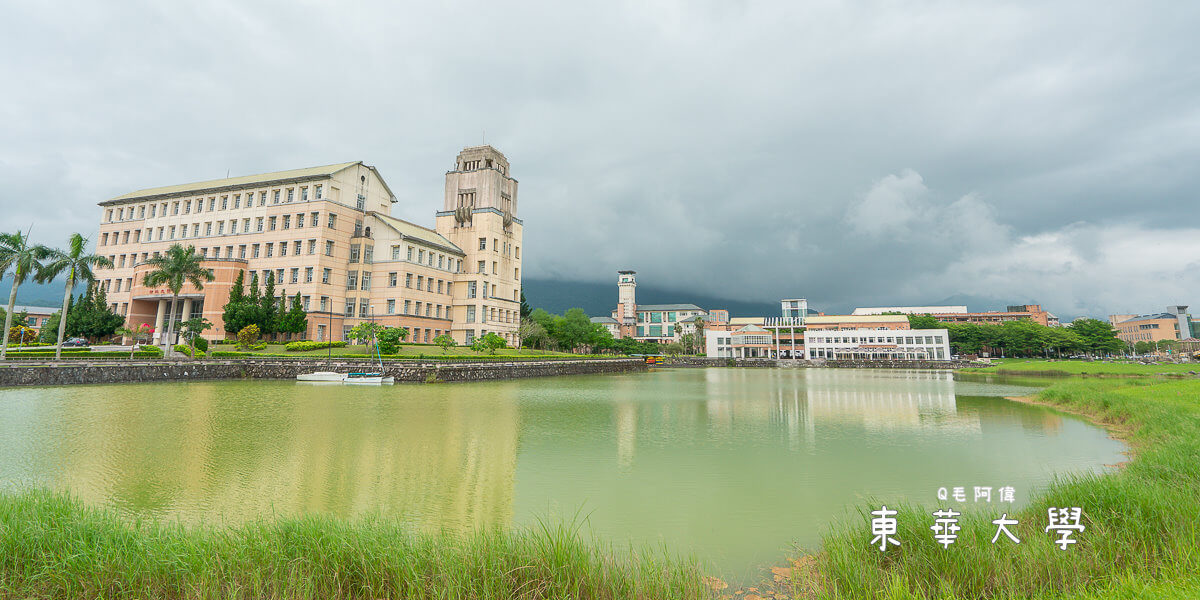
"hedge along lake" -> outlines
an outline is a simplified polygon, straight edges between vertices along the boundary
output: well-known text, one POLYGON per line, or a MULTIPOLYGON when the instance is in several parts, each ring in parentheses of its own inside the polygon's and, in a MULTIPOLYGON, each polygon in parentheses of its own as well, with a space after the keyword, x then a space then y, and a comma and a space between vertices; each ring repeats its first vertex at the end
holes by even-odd
MULTIPOLYGON (((950 372, 855 369, 795 369, 707 368, 456 384, 371 387, 306 384, 288 381, 221 381, 2 389, 0 399, 0 490, 42 487, 69 491, 91 504, 112 507, 132 517, 214 523, 317 513, 346 517, 386 513, 424 530, 533 525, 540 519, 585 521, 583 528, 614 544, 652 545, 701 559, 711 573, 748 581, 795 546, 814 548, 824 527, 851 515, 873 497, 936 505, 938 488, 1014 487, 1016 506, 1057 475, 1102 471, 1123 460, 1124 446, 1093 425, 1046 408, 1003 399, 1035 391, 1030 380, 957 376, 950 372)), ((994 495, 980 510, 1012 512, 994 495)), ((865 520, 863 544, 871 540, 865 520)))

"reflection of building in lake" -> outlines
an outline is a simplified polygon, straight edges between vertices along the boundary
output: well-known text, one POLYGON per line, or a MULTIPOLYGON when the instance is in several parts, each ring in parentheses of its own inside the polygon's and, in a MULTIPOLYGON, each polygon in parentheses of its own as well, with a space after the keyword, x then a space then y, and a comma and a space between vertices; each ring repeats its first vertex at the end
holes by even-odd
POLYGON ((507 524, 511 520, 518 431, 518 410, 506 387, 496 385, 488 399, 459 399, 447 391, 444 401, 421 406, 419 410, 388 397, 340 393, 331 399, 328 387, 275 388, 265 397, 249 402, 233 386, 252 386, 256 383, 205 383, 156 388, 156 397, 142 402, 115 402, 100 411, 97 403, 62 404, 63 411, 82 410, 96 413, 59 415, 66 420, 92 423, 62 443, 58 480, 87 501, 114 505, 131 512, 236 521, 266 515, 294 515, 310 513, 350 516, 374 512, 398 515, 420 527, 452 529, 507 524), (108 431, 123 432, 115 439, 108 431))
POLYGON ((815 419, 853 420, 862 422, 868 429, 885 429, 937 427, 942 428, 953 427, 979 431, 978 415, 964 415, 957 412, 953 373, 944 371, 879 371, 840 369, 807 369, 804 376, 807 403, 815 419))

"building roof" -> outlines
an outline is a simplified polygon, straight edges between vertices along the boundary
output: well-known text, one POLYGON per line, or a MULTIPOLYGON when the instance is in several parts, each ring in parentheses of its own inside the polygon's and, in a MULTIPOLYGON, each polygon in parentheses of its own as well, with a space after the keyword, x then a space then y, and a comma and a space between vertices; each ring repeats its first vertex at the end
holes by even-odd
POLYGON ((808 316, 805 320, 806 324, 858 323, 887 323, 891 322, 900 323, 908 323, 908 317, 904 315, 819 315, 817 316, 808 316))
POLYGON ((1160 320, 1164 319, 1173 321, 1178 319, 1177 315, 1166 313, 1156 313, 1158 314, 1141 315, 1120 321, 1117 324, 1141 321, 1160 320))
POLYGON ((465 252, 449 240, 435 231, 382 213, 372 211, 367 213, 375 217, 381 222, 397 232, 404 238, 415 239, 430 245, 438 246, 461 255, 465 256, 465 252))
POLYGON ((731 325, 738 325, 759 324, 765 322, 765 317, 731 317, 728 322, 731 325))
POLYGON ((770 333, 765 329, 754 324, 750 324, 736 330, 735 333, 746 332, 753 332, 770 333))
POLYGON ((644 305, 637 305, 637 312, 650 311, 668 311, 691 310, 695 310, 704 311, 700 307, 694 304, 666 304, 644 305))
POLYGON ((22 312, 26 312, 32 314, 51 314, 60 310, 60 307, 46 307, 27 305, 13 305, 13 314, 17 314, 22 312))
POLYGON ((611 317, 599 316, 591 317, 590 320, 592 323, 603 324, 618 324, 617 320, 611 317))
POLYGON ((102 205, 117 204, 130 200, 152 197, 187 195, 202 191, 270 184, 280 182, 296 181, 329 177, 345 169, 358 165, 371 169, 379 178, 387 192, 394 199, 394 195, 376 169, 359 161, 328 165, 211 180, 175 185, 143 189, 125 194, 100 203, 102 205))

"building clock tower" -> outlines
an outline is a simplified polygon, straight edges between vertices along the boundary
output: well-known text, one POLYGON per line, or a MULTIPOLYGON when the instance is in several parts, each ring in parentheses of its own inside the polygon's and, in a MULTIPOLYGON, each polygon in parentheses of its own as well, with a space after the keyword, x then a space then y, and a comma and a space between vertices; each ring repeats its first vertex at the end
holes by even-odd
POLYGON ((520 343, 517 333, 520 317, 522 223, 517 217, 517 181, 510 176, 509 163, 502 153, 489 145, 464 148, 456 157, 453 169, 446 173, 444 206, 436 215, 436 231, 461 249, 466 255, 454 277, 452 335, 458 344, 467 344, 488 333, 498 333, 511 347, 520 343))

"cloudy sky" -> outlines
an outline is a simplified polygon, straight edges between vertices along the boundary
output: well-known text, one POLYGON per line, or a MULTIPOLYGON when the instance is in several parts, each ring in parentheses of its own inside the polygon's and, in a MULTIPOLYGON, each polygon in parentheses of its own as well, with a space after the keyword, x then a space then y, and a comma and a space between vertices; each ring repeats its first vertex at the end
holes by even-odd
POLYGON ((527 277, 614 281, 617 268, 637 269, 641 283, 764 300, 801 296, 822 307, 933 302, 958 293, 1040 303, 1064 315, 1157 311, 1173 303, 1200 304, 1200 4, 1191 2, 777 2, 693 1, 371 3, 367 2, 61 2, 50 5, 0 0, 7 27, 0 41, 0 203, 5 231, 31 225, 38 241, 57 243, 73 230, 95 236, 101 200, 139 188, 352 160, 377 165, 399 198, 396 215, 426 225, 439 205, 444 174, 460 147, 488 141, 506 154, 519 181, 527 277))

